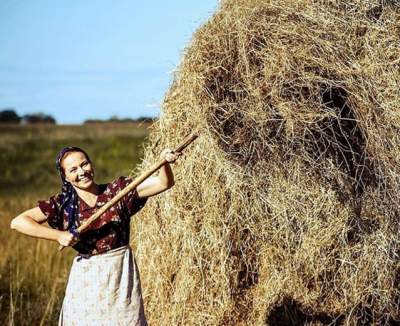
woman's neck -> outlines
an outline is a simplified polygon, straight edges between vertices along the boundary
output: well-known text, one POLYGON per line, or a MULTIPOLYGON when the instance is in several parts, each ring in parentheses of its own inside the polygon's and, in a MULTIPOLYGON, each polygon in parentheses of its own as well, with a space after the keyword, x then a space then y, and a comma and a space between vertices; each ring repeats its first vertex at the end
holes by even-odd
POLYGON ((83 199, 85 202, 91 206, 94 206, 96 202, 98 196, 100 192, 100 186, 94 183, 87 189, 85 189, 75 188, 79 197, 83 199))

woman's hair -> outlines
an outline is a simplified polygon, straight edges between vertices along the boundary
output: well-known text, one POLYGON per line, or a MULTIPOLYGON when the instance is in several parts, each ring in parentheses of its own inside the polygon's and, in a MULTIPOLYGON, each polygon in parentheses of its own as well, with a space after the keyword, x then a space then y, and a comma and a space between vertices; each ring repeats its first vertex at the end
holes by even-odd
POLYGON ((77 217, 78 213, 78 196, 76 191, 74 187, 65 178, 65 174, 62 165, 62 161, 67 154, 74 152, 79 152, 83 153, 88 161, 91 162, 90 158, 86 152, 82 149, 78 147, 74 147, 64 147, 58 154, 56 158, 56 167, 60 176, 62 183, 60 197, 60 207, 57 213, 59 220, 63 223, 64 219, 64 215, 68 215, 68 224, 67 228, 72 234, 78 227, 78 221, 77 217))

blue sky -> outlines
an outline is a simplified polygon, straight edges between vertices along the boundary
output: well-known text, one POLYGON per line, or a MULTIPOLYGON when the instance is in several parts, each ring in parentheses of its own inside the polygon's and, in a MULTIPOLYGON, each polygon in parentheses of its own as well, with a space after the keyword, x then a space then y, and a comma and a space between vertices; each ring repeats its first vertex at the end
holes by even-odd
POLYGON ((19 115, 36 112, 43 112, 56 118, 57 122, 65 124, 80 123, 89 118, 106 119, 112 116, 135 118, 141 116, 157 116, 164 96, 172 80, 172 72, 180 62, 183 51, 190 41, 194 31, 212 15, 218 6, 218 0, 173 0, 167 1, 105 0, 0 0, 0 110, 13 107, 19 115))

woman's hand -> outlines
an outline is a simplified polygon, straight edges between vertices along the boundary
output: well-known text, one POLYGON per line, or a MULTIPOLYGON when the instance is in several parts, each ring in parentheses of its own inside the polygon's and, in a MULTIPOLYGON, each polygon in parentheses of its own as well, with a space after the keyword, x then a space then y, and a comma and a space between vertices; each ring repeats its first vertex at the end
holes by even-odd
POLYGON ((77 241, 77 237, 76 239, 69 231, 60 231, 59 235, 57 239, 57 240, 59 244, 65 247, 74 245, 77 241))
POLYGON ((167 148, 168 149, 164 149, 161 153, 161 158, 165 159, 168 163, 173 163, 183 154, 178 152, 173 152, 172 150, 167 148))

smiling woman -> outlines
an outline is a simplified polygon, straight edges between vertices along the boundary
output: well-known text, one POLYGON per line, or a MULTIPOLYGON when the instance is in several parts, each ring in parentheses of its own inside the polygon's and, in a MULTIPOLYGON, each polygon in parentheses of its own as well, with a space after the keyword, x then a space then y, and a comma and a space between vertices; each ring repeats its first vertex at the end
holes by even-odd
POLYGON ((22 213, 12 220, 11 227, 22 233, 35 237, 53 240, 64 246, 71 246, 79 253, 73 262, 58 325, 75 325, 78 320, 80 325, 109 324, 136 325, 147 325, 144 312, 139 273, 129 242, 130 218, 144 206, 148 198, 171 188, 174 183, 173 173, 169 164, 175 161, 180 155, 167 149, 160 154, 168 163, 161 167, 159 175, 148 179, 126 195, 120 202, 104 213, 101 217, 91 224, 88 231, 80 235, 77 230, 79 226, 132 181, 129 177, 121 177, 107 184, 97 184, 94 179, 94 168, 91 160, 85 151, 77 147, 65 147, 57 156, 56 165, 62 181, 61 193, 39 202, 38 206, 22 213), (51 228, 42 225, 46 221, 51 228))

